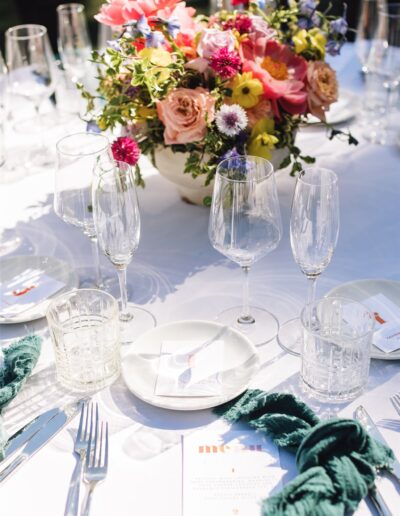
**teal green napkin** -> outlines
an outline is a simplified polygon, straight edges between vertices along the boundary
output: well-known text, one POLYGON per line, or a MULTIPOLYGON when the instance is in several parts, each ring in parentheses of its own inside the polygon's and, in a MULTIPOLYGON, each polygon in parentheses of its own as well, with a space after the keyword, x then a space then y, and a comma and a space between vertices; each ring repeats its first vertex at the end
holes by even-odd
POLYGON ((12 400, 19 391, 31 373, 37 362, 40 354, 41 346, 41 338, 32 335, 14 342, 2 351, 3 356, 0 362, 0 414, 5 406, 12 400))
POLYGON ((376 468, 390 469, 394 456, 392 450, 375 440, 367 433, 359 422, 351 419, 337 419, 321 422, 310 408, 291 394, 269 393, 258 390, 248 390, 238 399, 216 408, 215 412, 231 423, 239 421, 245 422, 251 427, 271 437, 275 444, 296 454, 296 464, 300 474, 279 493, 262 502, 262 516, 339 516, 355 511, 359 503, 374 487, 376 468))

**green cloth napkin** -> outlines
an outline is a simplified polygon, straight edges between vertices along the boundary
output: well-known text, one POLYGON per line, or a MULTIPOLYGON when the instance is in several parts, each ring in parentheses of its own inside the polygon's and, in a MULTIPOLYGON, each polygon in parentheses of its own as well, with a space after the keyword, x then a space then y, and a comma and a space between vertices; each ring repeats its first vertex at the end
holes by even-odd
POLYGON ((300 474, 279 493, 262 502, 262 516, 339 516, 354 512, 360 502, 374 487, 376 468, 390 469, 394 456, 392 450, 372 438, 365 430, 359 422, 351 419, 334 419, 322 422, 308 406, 290 394, 273 393, 269 394, 259 390, 248 390, 239 398, 214 409, 216 413, 222 416, 230 423, 241 421, 272 438, 276 445, 296 454, 296 464, 300 474))
POLYGON ((5 406, 12 400, 19 391, 31 373, 37 362, 40 354, 41 346, 41 338, 32 335, 14 342, 2 351, 3 358, 0 362, 0 414, 5 406))

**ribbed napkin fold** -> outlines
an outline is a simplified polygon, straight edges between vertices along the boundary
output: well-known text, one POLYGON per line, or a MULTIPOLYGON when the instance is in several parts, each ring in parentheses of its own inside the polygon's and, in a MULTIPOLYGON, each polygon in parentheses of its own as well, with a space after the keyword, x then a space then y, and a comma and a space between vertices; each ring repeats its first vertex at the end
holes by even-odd
POLYGON ((248 390, 240 398, 216 408, 215 412, 231 423, 241 421, 272 438, 276 445, 296 454, 296 464, 300 474, 279 493, 262 502, 262 516, 306 516, 310 515, 339 516, 355 511, 359 503, 374 487, 376 468, 390 469, 394 456, 392 450, 372 438, 358 421, 350 419, 337 419, 321 422, 314 412, 304 403, 291 394, 277 393, 269 393, 259 390, 248 390))

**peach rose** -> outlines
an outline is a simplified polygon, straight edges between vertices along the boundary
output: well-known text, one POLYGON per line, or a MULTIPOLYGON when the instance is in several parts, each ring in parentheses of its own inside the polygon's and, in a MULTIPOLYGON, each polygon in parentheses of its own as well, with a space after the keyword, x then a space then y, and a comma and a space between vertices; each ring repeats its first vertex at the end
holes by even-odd
POLYGON ((246 109, 248 119, 249 127, 253 127, 259 120, 267 118, 273 118, 273 111, 271 102, 267 99, 261 99, 257 105, 252 108, 246 109))
POLYGON ((206 89, 199 87, 193 89, 177 88, 169 92, 165 99, 157 103, 157 111, 160 118, 165 125, 164 138, 165 145, 178 144, 183 144, 197 142, 203 139, 207 131, 207 122, 212 122, 215 117, 215 113, 214 109, 215 101, 206 89))
POLYGON ((335 71, 326 63, 321 61, 316 61, 314 62, 309 62, 307 72, 307 82, 308 106, 310 113, 325 122, 325 112, 329 110, 330 105, 338 100, 338 84, 335 71))

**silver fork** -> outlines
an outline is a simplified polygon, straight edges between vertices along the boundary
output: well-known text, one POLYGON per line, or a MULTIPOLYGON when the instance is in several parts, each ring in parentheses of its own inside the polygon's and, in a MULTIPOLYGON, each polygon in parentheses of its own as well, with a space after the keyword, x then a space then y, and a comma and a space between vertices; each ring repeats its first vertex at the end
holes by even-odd
POLYGON ((87 494, 82 513, 83 516, 89 516, 93 491, 97 484, 106 478, 108 466, 108 423, 103 422, 99 425, 98 417, 96 417, 95 427, 91 426, 90 437, 87 449, 86 460, 86 464, 84 474, 84 479, 89 485, 87 494))
POLYGON ((390 399, 395 409, 399 416, 400 416, 400 393, 396 393, 398 394, 393 395, 390 399))
MULTIPOLYGON (((92 424, 94 411, 94 407, 92 403, 83 402, 82 404, 79 424, 74 447, 74 453, 77 454, 77 461, 71 478, 64 516, 77 516, 79 509, 79 498, 83 464, 86 456, 86 451, 88 446, 90 434, 90 428, 92 424)), ((95 407, 96 417, 98 417, 98 407, 96 402, 95 407)))

